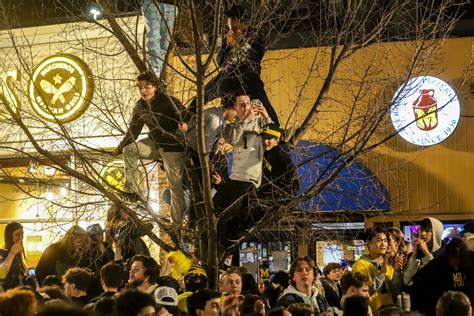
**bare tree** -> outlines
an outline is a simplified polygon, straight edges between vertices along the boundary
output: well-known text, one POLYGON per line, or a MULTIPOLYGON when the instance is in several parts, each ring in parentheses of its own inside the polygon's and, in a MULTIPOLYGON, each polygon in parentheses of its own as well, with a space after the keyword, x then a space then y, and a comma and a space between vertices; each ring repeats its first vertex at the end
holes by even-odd
MULTIPOLYGON (((314 233, 311 224, 322 220, 320 211, 309 214, 302 209, 301 203, 318 195, 333 182, 343 170, 399 133, 387 124, 390 110, 402 96, 394 95, 398 88, 436 64, 438 51, 456 23, 462 3, 453 0, 433 1, 386 1, 254 1, 246 3, 248 24, 259 31, 268 32, 268 47, 276 49, 267 52, 263 68, 269 99, 283 98, 278 107, 280 119, 287 130, 289 143, 296 148, 301 140, 308 138, 330 146, 328 151, 315 154, 304 148, 296 150, 307 155, 298 161, 300 167, 329 155, 331 160, 298 195, 285 195, 284 204, 255 198, 255 192, 248 193, 248 212, 259 208, 263 213, 251 234, 300 226, 308 236, 314 233), (279 79, 270 80, 264 70, 276 66, 286 70, 291 60, 299 67, 291 70, 299 79, 293 80, 291 73, 284 73, 280 81, 295 81, 287 92, 278 89, 279 79)), ((150 55, 145 45, 139 5, 134 3, 99 0, 104 20, 90 20, 71 3, 57 2, 57 8, 73 21, 85 20, 91 23, 74 22, 63 27, 63 32, 54 38, 65 39, 54 47, 65 52, 74 52, 90 62, 95 84, 95 94, 86 115, 74 122, 64 122, 56 117, 49 121, 39 117, 20 101, 28 98, 22 86, 32 75, 34 66, 42 55, 35 48, 35 34, 30 30, 5 30, 9 34, 3 39, 4 70, 20 66, 21 72, 7 74, 3 80, 3 104, 20 104, 17 108, 6 106, 7 114, 3 124, 10 135, 20 132, 15 141, 24 142, 22 146, 10 145, 12 138, 4 136, 2 148, 13 156, 24 157, 55 169, 60 174, 72 178, 78 187, 68 188, 78 196, 75 201, 53 202, 62 207, 86 209, 104 202, 104 198, 125 208, 128 215, 147 232, 148 236, 167 251, 181 245, 166 221, 147 206, 138 212, 123 202, 118 191, 104 179, 99 170, 111 148, 81 140, 81 135, 103 135, 102 140, 116 138, 124 133, 129 112, 128 105, 135 99, 130 94, 130 84, 136 73, 151 68, 150 59, 160 57, 150 55), (170 234, 175 243, 169 246, 142 224, 144 218, 154 222, 170 234), (119 17, 120 5, 135 9, 129 17, 119 17), (100 124, 100 132, 92 131, 100 124), (13 66, 12 57, 19 62, 13 66)), ((162 59, 166 71, 154 74, 167 82, 169 92, 185 102, 195 97, 196 109, 196 134, 200 161, 201 183, 191 186, 201 188, 202 192, 193 191, 191 201, 203 200, 199 230, 207 232, 194 238, 206 237, 207 253, 201 253, 199 258, 211 268, 217 268, 219 255, 217 245, 218 223, 232 212, 231 208, 218 215, 214 212, 209 164, 209 153, 206 148, 204 111, 206 83, 221 70, 214 59, 224 39, 226 2, 220 1, 173 1, 180 10, 174 25, 165 25, 164 37, 169 36, 170 55, 162 59)), ((342 222, 347 220, 347 215, 342 213, 335 219, 342 222)), ((57 181, 53 179, 34 179, 34 183, 57 181)), ((11 16, 8 6, 3 5, 5 17, 11 16)), ((19 182, 18 187, 38 197, 19 182)), ((328 235, 326 231, 317 230, 318 234, 328 235)))

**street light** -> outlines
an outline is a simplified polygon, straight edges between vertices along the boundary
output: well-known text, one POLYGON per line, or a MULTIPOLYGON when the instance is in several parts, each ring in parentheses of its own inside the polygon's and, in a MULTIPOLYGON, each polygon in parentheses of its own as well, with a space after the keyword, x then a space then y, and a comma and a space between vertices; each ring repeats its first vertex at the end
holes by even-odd
POLYGON ((94 20, 97 20, 101 18, 102 16, 102 10, 100 6, 96 3, 94 3, 92 2, 88 4, 87 9, 87 13, 90 18, 94 20))

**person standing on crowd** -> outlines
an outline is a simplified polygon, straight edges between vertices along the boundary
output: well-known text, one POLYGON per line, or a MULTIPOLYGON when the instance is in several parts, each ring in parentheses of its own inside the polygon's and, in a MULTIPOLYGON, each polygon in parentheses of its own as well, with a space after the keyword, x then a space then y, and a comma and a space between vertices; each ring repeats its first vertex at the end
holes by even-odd
POLYGON ((412 237, 412 252, 409 256, 403 276, 405 286, 411 286, 413 276, 430 261, 440 256, 444 253, 444 249, 442 246, 442 242, 443 224, 435 218, 427 217, 420 222, 419 229, 412 237))
POLYGON ((268 301, 268 303, 271 308, 275 307, 278 300, 282 295, 284 291, 289 285, 290 278, 287 272, 280 270, 275 273, 272 278, 271 281, 266 284, 265 289, 262 295, 263 299, 268 301))
MULTIPOLYGON (((263 106, 257 102, 252 103, 249 96, 241 93, 237 93, 234 98, 234 111, 226 111, 226 119, 229 123, 225 126, 224 133, 224 137, 227 142, 233 146, 232 154, 233 158, 230 178, 225 183, 221 184, 213 199, 216 212, 220 214, 228 207, 255 188, 260 186, 262 178, 262 174, 263 148, 258 135, 264 125, 271 123, 271 119, 263 106)), ((233 211, 228 213, 219 223, 220 227, 220 242, 225 250, 229 249, 241 235, 246 227, 251 223, 241 219, 245 215, 246 207, 239 207, 241 202, 233 206, 233 211)), ((238 266, 238 255, 234 254, 232 260, 233 265, 238 266)))
POLYGON ((171 192, 171 218, 176 225, 180 224, 185 205, 183 182, 185 164, 184 145, 184 133, 188 128, 186 121, 188 120, 187 111, 179 100, 163 92, 152 72, 144 72, 137 77, 137 84, 141 97, 136 103, 128 129, 122 141, 112 153, 113 157, 123 152, 125 167, 125 197, 131 200, 146 199, 148 195, 146 188, 146 177, 141 169, 140 159, 147 159, 162 160, 164 168, 171 192), (149 128, 148 138, 136 141, 145 125, 149 128))
POLYGON ((59 241, 48 246, 42 254, 36 266, 36 276, 39 284, 42 284, 43 280, 49 275, 55 275, 62 277, 66 270, 72 267, 83 267, 87 268, 91 266, 91 253, 90 249, 91 241, 86 231, 79 226, 75 225, 68 229, 65 235, 59 241))
POLYGON ((341 271, 341 264, 332 262, 334 263, 329 263, 324 267, 323 272, 324 277, 321 280, 325 293, 325 296, 328 301, 329 305, 333 307, 341 308, 340 302, 342 293, 340 282, 342 276, 341 271))
POLYGON ((373 280, 373 284, 369 288, 370 297, 369 304, 374 315, 378 315, 378 309, 383 305, 392 304, 393 302, 390 292, 391 281, 393 278, 394 268, 389 264, 387 254, 388 240, 386 231, 379 227, 375 227, 365 232, 365 239, 369 255, 363 255, 360 259, 356 261, 352 267, 352 272, 358 272, 367 277, 373 280))
POLYGON ((474 299, 474 253, 468 250, 466 243, 458 237, 453 237, 446 246, 444 254, 437 258, 432 260, 419 271, 412 279, 413 282, 411 290, 411 308, 429 316, 434 316, 436 312, 435 309, 438 299, 447 291, 459 291, 464 293, 469 297, 471 301, 474 299))
MULTIPOLYGON (((222 48, 217 57, 217 64, 223 68, 205 87, 204 94, 204 102, 206 103, 217 98, 235 94, 236 91, 243 91, 253 99, 261 100, 265 109, 274 123, 279 124, 277 115, 266 94, 263 82, 260 77, 261 73, 261 62, 265 53, 265 43, 268 32, 263 29, 256 29, 244 23, 245 17, 245 10, 241 6, 235 5, 227 12, 227 23, 228 31, 225 39, 222 44, 222 48)), ((191 111, 196 111, 196 99, 193 99, 189 107, 191 111)))
POLYGON ((317 288, 313 286, 314 281, 317 274, 316 270, 317 268, 313 261, 308 257, 303 257, 295 260, 292 264, 290 270, 291 285, 285 290, 282 297, 278 300, 277 305, 287 307, 295 303, 305 303, 310 305, 314 310, 314 314, 317 315, 324 312, 329 309, 329 305, 325 297, 318 292, 317 288))
POLYGON ((155 291, 159 286, 158 282, 160 275, 160 267, 156 261, 152 258, 148 256, 136 255, 131 260, 131 266, 128 283, 139 290, 148 294, 153 295, 155 291))
POLYGON ((23 245, 23 226, 17 222, 11 222, 5 226, 4 238, 5 244, 4 248, 0 249, 0 277, 1 287, 5 291, 23 284, 26 272, 25 257, 23 245))
POLYGON ((73 303, 82 307, 88 303, 91 298, 87 294, 87 290, 92 279, 92 273, 87 269, 75 267, 76 268, 71 268, 66 271, 62 278, 64 285, 64 293, 66 297, 70 298, 73 303))

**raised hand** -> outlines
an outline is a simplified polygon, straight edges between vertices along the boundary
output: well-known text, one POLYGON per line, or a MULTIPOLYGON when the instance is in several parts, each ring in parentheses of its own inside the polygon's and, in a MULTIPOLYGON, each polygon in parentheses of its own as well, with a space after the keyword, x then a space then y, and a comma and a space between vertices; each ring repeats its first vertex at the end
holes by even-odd
POLYGON ((23 245, 22 241, 15 243, 10 250, 11 253, 15 255, 16 255, 22 251, 23 249, 23 245))

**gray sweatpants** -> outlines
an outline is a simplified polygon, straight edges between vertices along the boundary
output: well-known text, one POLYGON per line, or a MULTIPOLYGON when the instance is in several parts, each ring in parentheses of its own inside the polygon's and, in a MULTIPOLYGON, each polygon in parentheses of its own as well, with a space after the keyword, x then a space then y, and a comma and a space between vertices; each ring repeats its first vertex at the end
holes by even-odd
POLYGON ((161 148, 157 148, 153 141, 149 138, 145 138, 124 147, 123 152, 125 167, 125 175, 126 179, 125 186, 125 191, 135 192, 147 196, 146 191, 146 176, 141 167, 140 159, 163 160, 164 168, 170 189, 171 197, 171 216, 173 221, 177 224, 181 223, 183 213, 185 208, 184 191, 182 179, 184 178, 185 158, 184 152, 166 152, 161 148))

